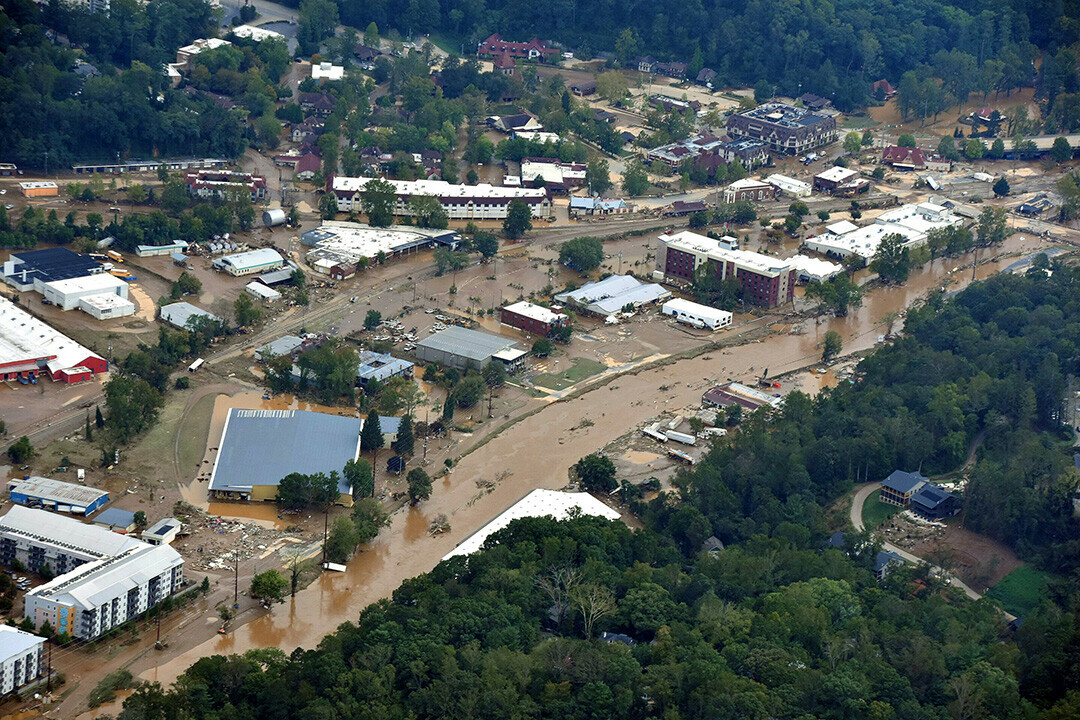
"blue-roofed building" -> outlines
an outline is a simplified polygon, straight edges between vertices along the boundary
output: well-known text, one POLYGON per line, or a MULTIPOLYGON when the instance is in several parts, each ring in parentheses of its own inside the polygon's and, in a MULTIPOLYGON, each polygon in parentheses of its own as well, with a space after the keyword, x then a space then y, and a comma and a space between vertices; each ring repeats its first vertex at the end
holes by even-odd
POLYGON ((39 476, 32 476, 22 480, 9 480, 8 487, 12 502, 30 507, 82 515, 92 514, 109 502, 108 492, 79 484, 69 483, 39 476))
POLYGON ((913 512, 929 520, 939 520, 954 515, 960 511, 961 507, 959 498, 951 493, 930 483, 926 483, 911 496, 909 506, 913 512))
POLYGON ((913 494, 926 483, 927 479, 918 472, 908 472, 896 470, 881 482, 881 490, 880 501, 886 503, 903 507, 907 507, 913 494))
POLYGON ((2 265, 3 280, 20 291, 36 291, 44 294, 44 284, 83 277, 104 272, 104 266, 95 259, 74 252, 68 248, 59 247, 13 253, 2 265))
POLYGON ((880 551, 876 557, 874 567, 874 572, 876 577, 879 582, 885 579, 892 567, 897 567, 905 565, 904 559, 896 553, 889 551, 880 551))
MULTIPOLYGON (((347 461, 357 459, 360 452, 360 435, 364 422, 362 418, 295 410, 251 410, 234 408, 229 410, 208 488, 209 498, 219 500, 275 500, 280 479, 292 473, 341 473, 347 461)), ((384 438, 395 439, 400 422, 400 418, 387 417, 379 419, 384 438)), ((343 476, 339 484, 339 505, 352 506, 352 492, 343 476)))
POLYGON ((94 524, 108 529, 114 532, 125 534, 133 531, 136 525, 134 512, 129 511, 114 507, 110 507, 93 519, 94 524))
POLYGON ((624 200, 620 199, 603 200, 597 197, 571 197, 569 207, 570 214, 598 215, 621 214, 628 213, 630 208, 624 200))

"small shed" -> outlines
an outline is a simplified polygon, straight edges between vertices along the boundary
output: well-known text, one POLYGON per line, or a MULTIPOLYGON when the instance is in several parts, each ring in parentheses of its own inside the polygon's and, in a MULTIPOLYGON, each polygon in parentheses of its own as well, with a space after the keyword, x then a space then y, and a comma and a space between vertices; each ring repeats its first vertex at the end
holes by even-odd
POLYGON ((121 534, 126 534, 133 531, 136 525, 134 512, 113 507, 107 509, 100 514, 93 520, 94 524, 108 529, 121 534))
POLYGON ((265 302, 274 302, 282 297, 281 293, 259 282, 251 282, 245 287, 245 291, 251 296, 265 302))
POLYGON ((163 518, 141 533, 141 539, 150 544, 155 545, 163 545, 170 544, 176 538, 180 531, 182 525, 180 521, 174 518, 163 518))

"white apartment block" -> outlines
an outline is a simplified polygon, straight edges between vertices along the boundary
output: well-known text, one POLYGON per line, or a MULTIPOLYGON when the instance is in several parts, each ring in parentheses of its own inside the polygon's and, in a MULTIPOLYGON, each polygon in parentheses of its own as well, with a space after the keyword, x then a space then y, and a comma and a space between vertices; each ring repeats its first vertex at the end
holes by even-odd
POLYGON ((44 643, 46 639, 5 624, 0 626, 0 695, 6 696, 40 677, 44 668, 44 643))
MULTIPOLYGON (((533 218, 546 218, 553 213, 553 205, 548 192, 543 188, 497 187, 489 184, 467 185, 456 185, 440 180, 419 180, 415 181, 385 180, 394 187, 396 197, 393 212, 396 216, 413 215, 413 210, 409 200, 415 196, 429 196, 437 198, 451 219, 503 219, 507 217, 509 204, 512 200, 520 199, 530 206, 533 218)), ((335 176, 332 183, 332 190, 336 197, 339 212, 362 212, 362 199, 364 186, 374 178, 335 176)))
POLYGON ((140 540, 44 511, 15 506, 0 521, 0 562, 11 565, 16 559, 33 571, 38 572, 47 565, 56 576, 53 580, 30 591, 25 597, 24 617, 30 618, 38 628, 47 620, 54 629, 88 641, 139 615, 178 590, 183 582, 183 558, 169 546, 153 546, 140 540))

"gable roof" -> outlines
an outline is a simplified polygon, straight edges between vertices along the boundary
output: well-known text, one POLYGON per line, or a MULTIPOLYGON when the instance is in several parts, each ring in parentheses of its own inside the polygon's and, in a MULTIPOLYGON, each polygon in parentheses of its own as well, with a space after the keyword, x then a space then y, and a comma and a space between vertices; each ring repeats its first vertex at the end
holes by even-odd
POLYGON ((894 146, 886 147, 882 154, 882 162, 902 164, 909 164, 913 166, 924 166, 926 162, 926 154, 920 148, 894 146))
POLYGON ((882 481, 882 486, 891 490, 899 494, 907 494, 919 488, 919 487, 928 480, 918 472, 908 472, 900 470, 896 470, 882 481))
POLYGON ((879 573, 892 564, 902 564, 905 562, 903 558, 895 552, 887 551, 880 551, 875 559, 874 569, 875 573, 879 573))
POLYGON ((912 496, 911 501, 931 510, 935 509, 944 503, 957 496, 941 488, 930 483, 926 483, 912 496))

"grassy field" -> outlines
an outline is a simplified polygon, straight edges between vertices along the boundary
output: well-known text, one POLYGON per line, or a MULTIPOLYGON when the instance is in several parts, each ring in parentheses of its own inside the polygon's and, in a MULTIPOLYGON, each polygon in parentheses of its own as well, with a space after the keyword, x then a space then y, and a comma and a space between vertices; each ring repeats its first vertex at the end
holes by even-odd
POLYGON ((555 374, 545 373, 537 376, 532 380, 535 384, 554 390, 563 390, 587 378, 605 371, 605 366, 598 362, 584 358, 573 358, 571 367, 560 373, 555 374))
POLYGON ((880 502, 880 490, 875 490, 867 499, 863 507, 862 518, 865 526, 870 529, 876 528, 888 518, 903 509, 897 506, 880 502))
POLYGON ((1021 618, 1030 612, 1036 607, 1043 595, 1049 578, 1048 574, 1038 570, 1030 565, 1023 565, 1008 575, 999 583, 988 591, 987 596, 1000 602, 1007 611, 1021 618))

